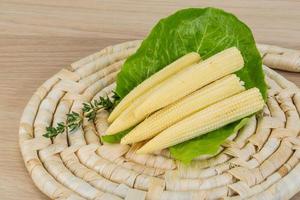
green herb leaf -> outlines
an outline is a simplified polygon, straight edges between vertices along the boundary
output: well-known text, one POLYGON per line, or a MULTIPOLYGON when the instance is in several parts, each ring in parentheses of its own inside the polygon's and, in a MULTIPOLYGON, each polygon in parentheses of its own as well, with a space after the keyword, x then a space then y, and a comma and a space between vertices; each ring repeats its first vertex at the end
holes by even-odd
POLYGON ((75 130, 81 126, 82 122, 82 117, 77 113, 73 111, 72 113, 68 113, 67 116, 67 123, 65 126, 64 122, 57 123, 57 126, 55 127, 50 127, 52 126, 46 127, 46 132, 43 136, 47 138, 55 138, 58 134, 62 133, 68 128, 70 132, 74 131, 75 130))
POLYGON ((77 113, 73 111, 72 112, 72 113, 67 114, 67 126, 68 128, 71 132, 75 130, 81 126, 82 122, 82 117, 77 113))
POLYGON ((64 132, 65 130, 65 125, 62 121, 61 123, 58 123, 56 128, 54 127, 46 127, 46 132, 43 136, 47 138, 53 138, 57 136, 59 134, 64 132))
MULTIPOLYGON (((120 100, 120 97, 113 91, 114 95, 112 97, 112 101, 108 96, 104 97, 100 97, 99 100, 94 100, 94 102, 92 103, 83 103, 82 111, 84 112, 84 117, 88 118, 89 121, 95 119, 98 110, 103 108, 104 109, 110 112, 112 111, 112 110, 117 104, 120 100)), ((46 132, 43 136, 48 138, 52 138, 56 137, 59 133, 63 133, 67 126, 71 133, 72 132, 79 128, 82 124, 83 119, 82 118, 79 114, 73 111, 72 113, 67 114, 67 125, 66 125, 62 122, 57 124, 57 127, 46 127, 46 132)))
POLYGON ((98 110, 99 110, 103 108, 109 112, 111 112, 117 104, 119 102, 120 98, 113 90, 114 95, 112 97, 112 101, 108 96, 108 95, 105 97, 100 96, 98 101, 96 99, 91 103, 83 103, 83 106, 82 111, 84 112, 84 116, 90 121, 95 119, 98 110))

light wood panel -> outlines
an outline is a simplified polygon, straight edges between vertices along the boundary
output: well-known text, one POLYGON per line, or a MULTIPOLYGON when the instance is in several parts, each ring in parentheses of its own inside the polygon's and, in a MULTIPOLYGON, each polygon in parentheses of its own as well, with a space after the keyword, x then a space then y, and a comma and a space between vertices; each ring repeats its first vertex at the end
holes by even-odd
MULTIPOLYGON (((15 200, 20 199, 27 200, 48 199, 33 184, 26 171, 19 151, 17 134, 20 115, 26 103, 34 91, 41 83, 63 67, 80 58, 96 51, 106 46, 128 40, 144 38, 157 20, 181 8, 211 6, 223 8, 234 13, 251 27, 257 41, 292 48, 300 49, 300 1, 293 0, 285 1, 266 0, 238 1, 204 1, 199 0, 189 1, 95 1, 87 0, 83 1, 51 0, 24 0, 20 1, 10 0, 0 0, 0 131, 0 193, 1 199, 15 200)), ((283 73, 288 79, 294 81, 300 86, 300 75, 293 73, 283 73)), ((294 199, 300 199, 300 195, 294 199)))

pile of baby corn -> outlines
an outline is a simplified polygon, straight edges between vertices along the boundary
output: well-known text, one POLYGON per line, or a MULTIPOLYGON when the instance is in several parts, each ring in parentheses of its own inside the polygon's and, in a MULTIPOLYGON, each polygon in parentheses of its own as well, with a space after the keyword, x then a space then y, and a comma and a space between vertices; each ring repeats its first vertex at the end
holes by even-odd
POLYGON ((113 111, 108 118, 110 125, 106 133, 108 135, 116 134, 121 131, 131 128, 131 130, 121 141, 122 144, 129 144, 145 141, 147 142, 136 152, 141 153, 149 153, 166 148, 191 139, 222 127, 233 122, 255 113, 263 108, 264 102, 261 94, 257 88, 253 88, 246 90, 239 78, 233 73, 241 69, 244 65, 244 61, 240 51, 235 47, 231 47, 203 61, 198 53, 193 52, 183 56, 150 77, 136 87, 126 96, 122 100, 113 111))

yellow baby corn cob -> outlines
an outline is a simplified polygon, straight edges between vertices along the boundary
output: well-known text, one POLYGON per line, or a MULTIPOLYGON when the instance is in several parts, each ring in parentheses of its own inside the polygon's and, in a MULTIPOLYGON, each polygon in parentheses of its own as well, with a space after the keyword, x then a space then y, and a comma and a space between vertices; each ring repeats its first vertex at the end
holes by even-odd
POLYGON ((110 123, 116 119, 133 101, 144 93, 151 88, 166 79, 172 75, 189 66, 200 61, 200 56, 199 54, 195 52, 191 52, 191 53, 185 55, 175 61, 151 76, 136 87, 128 94, 121 101, 112 112, 109 117, 108 120, 110 123))
POLYGON ((236 47, 232 47, 221 52, 201 62, 181 71, 169 78, 162 82, 160 87, 153 91, 151 95, 140 105, 135 109, 134 113, 137 117, 146 116, 151 113, 170 104, 183 97, 208 84, 222 77, 237 71, 243 67, 244 63, 243 58, 240 52, 236 47))
POLYGON ((113 122, 107 129, 105 134, 108 135, 112 135, 130 128, 136 124, 140 122, 145 118, 141 117, 136 117, 133 112, 137 105, 138 105, 142 102, 147 98, 149 94, 148 92, 151 92, 152 90, 151 88, 149 91, 145 93, 133 102, 130 105, 130 106, 125 109, 113 122))
POLYGON ((195 112, 196 112, 208 106, 233 95, 241 92, 245 90, 241 83, 239 78, 235 74, 229 75, 208 85, 176 102, 164 108, 153 114, 138 125, 132 130, 124 137, 122 138, 121 143, 126 144, 135 143, 147 139, 151 138, 172 125, 195 112))
POLYGON ((228 98, 210 106, 188 117, 167 129, 162 132, 155 137, 147 143, 140 149, 136 152, 141 153, 149 153, 166 148, 204 134, 217 129, 224 126, 237 120, 255 113, 263 108, 264 102, 260 92, 257 88, 253 88, 228 98))
MULTIPOLYGON (((140 116, 136 117, 133 112, 137 106, 147 99, 152 92, 154 90, 159 87, 160 87, 161 83, 157 83, 159 84, 154 85, 138 97, 127 106, 119 115, 113 122, 109 127, 106 132, 107 135, 110 135, 115 134, 121 131, 123 131, 135 125, 143 120, 146 116, 140 116)), ((195 53, 190 53, 194 58, 191 59, 195 61, 196 60, 195 56, 199 58, 199 54, 195 53)), ((183 63, 182 61, 188 62, 185 57, 185 59, 181 60, 178 64, 183 63)), ((174 67, 177 68, 177 66, 174 67)))

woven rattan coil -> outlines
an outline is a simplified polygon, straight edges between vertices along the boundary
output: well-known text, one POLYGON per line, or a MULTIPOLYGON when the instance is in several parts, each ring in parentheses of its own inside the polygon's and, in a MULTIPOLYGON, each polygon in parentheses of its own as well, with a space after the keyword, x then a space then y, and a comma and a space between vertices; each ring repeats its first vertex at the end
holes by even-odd
POLYGON ((20 146, 25 164, 36 186, 44 193, 52 199, 69 200, 89 199, 94 200, 111 200, 124 199, 131 200, 156 199, 171 200, 207 199, 223 198, 227 199, 289 199, 300 190, 300 140, 298 136, 300 128, 300 92, 297 86, 266 66, 283 69, 290 71, 300 71, 300 52, 268 45, 258 45, 265 65, 264 69, 268 86, 268 100, 262 115, 251 118, 250 122, 238 133, 225 142, 217 155, 213 156, 202 156, 194 160, 187 166, 173 160, 167 150, 151 155, 135 155, 138 145, 100 144, 99 135, 103 134, 108 126, 107 120, 108 114, 105 110, 98 112, 95 122, 84 120, 83 126, 70 134, 66 132, 51 140, 42 136, 45 132, 46 127, 66 120, 66 114, 72 111, 81 113, 82 102, 87 102, 111 92, 115 87, 116 76, 126 58, 135 52, 141 41, 134 41, 108 47, 101 51, 72 64, 70 69, 63 69, 45 82, 37 90, 31 98, 24 110, 20 123, 19 136, 20 146))

